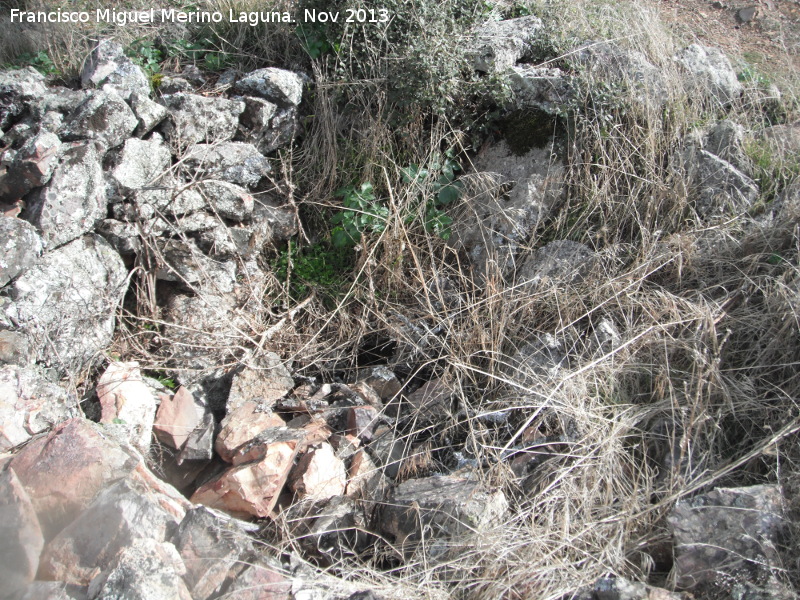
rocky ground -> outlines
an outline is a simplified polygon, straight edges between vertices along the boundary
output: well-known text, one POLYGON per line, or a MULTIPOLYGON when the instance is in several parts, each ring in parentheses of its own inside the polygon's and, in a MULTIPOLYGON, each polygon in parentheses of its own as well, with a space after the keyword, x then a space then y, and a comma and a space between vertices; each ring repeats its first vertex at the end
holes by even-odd
MULTIPOLYGON (((265 255, 306 233, 280 153, 300 144, 304 103, 316 92, 312 74, 277 68, 211 75, 193 67, 163 77, 156 93, 149 78, 113 40, 100 40, 86 61, 77 86, 56 86, 33 68, 0 71, 0 126, 3 144, 0 204, 0 595, 4 598, 281 599, 445 597, 632 599, 639 598, 794 598, 796 566, 786 562, 794 508, 783 480, 757 477, 754 462, 800 431, 796 415, 777 406, 768 433, 748 450, 712 467, 700 447, 713 436, 696 432, 702 419, 682 408, 670 417, 654 409, 624 432, 616 431, 642 400, 624 402, 600 393, 605 366, 646 348, 650 329, 626 328, 624 297, 640 294, 646 274, 611 295, 620 308, 615 318, 582 290, 575 319, 559 327, 540 324, 501 356, 456 356, 452 350, 474 333, 456 327, 475 306, 474 293, 450 272, 419 282, 434 320, 402 307, 384 315, 377 336, 350 349, 363 355, 353 368, 305 361, 302 354, 329 323, 317 317, 313 295, 282 306, 268 301, 275 284, 274 265, 265 255), (600 462, 617 456, 607 478, 587 483, 598 536, 619 519, 627 490, 642 502, 630 524, 625 558, 605 569, 586 558, 583 535, 565 528, 528 541, 520 532, 548 529, 546 497, 557 502, 586 462, 600 462), (554 596, 541 592, 546 569, 526 573, 510 556, 547 540, 553 534, 575 549, 552 557, 584 569, 588 577, 554 596), (501 388, 470 387, 439 366, 445 358, 465 371, 491 375, 501 388), (560 403, 565 389, 581 400, 560 403), (596 439, 602 421, 609 437, 596 439)), ((551 131, 521 151, 508 140, 491 138, 471 158, 460 179, 466 191, 446 245, 490 305, 512 303, 502 286, 534 308, 607 277, 615 256, 599 242, 531 235, 569 213, 575 139, 551 131)), ((692 43, 669 57, 684 86, 725 114, 687 130, 669 163, 688 192, 697 229, 692 254, 674 250, 689 238, 669 237, 652 242, 670 274, 652 282, 654 296, 682 277, 676 256, 686 257, 686 287, 714 286, 688 280, 724 267, 728 222, 762 202, 764 185, 747 150, 748 138, 800 152, 800 128, 788 122, 751 131, 736 120, 739 103, 752 96, 725 54, 716 47, 692 43)), ((584 42, 573 49, 568 65, 539 64, 531 58, 545 24, 535 15, 486 23, 472 32, 468 47, 475 72, 501 75, 515 94, 507 112, 534 111, 548 122, 582 101, 585 79, 634 83, 634 102, 645 112, 666 113, 676 84, 643 54, 611 41, 584 42)), ((800 187, 796 182, 780 189, 735 235, 749 243, 791 230, 797 219, 800 187)), ((717 297, 709 320, 692 322, 691 340, 758 295, 743 283, 717 297)), ((796 259, 788 242, 776 261, 793 265, 779 280, 796 297, 796 259)), ((656 380, 641 397, 672 384, 642 357, 632 369, 656 380)), ((776 338, 797 339, 788 308, 776 338)), ((654 323, 685 319, 662 307, 654 323)), ((486 322, 477 334, 486 348, 493 326, 486 322)), ((717 345, 741 343, 729 330, 717 345)), ((714 395, 709 407, 737 401, 714 395)))

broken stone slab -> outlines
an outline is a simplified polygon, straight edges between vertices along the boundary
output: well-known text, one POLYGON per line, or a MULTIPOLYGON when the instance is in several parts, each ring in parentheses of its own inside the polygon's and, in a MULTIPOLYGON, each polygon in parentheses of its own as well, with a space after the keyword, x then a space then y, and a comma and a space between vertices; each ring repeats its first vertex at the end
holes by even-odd
POLYGON ((0 215, 0 256, 0 289, 33 265, 37 260, 42 251, 42 242, 40 237, 33 226, 19 218, 0 215))
POLYGON ((471 48, 468 52, 471 58, 473 67, 476 71, 487 73, 493 71, 502 72, 531 55, 544 27, 543 22, 536 16, 524 16, 518 18, 508 19, 499 21, 491 19, 478 27, 473 31, 474 39, 467 45, 471 48))
POLYGON ((182 159, 183 166, 191 172, 192 177, 202 177, 215 179, 250 188, 256 187, 271 171, 271 166, 267 158, 262 155, 254 145, 242 142, 225 142, 216 144, 196 144, 188 148, 182 159))
POLYGON ((33 436, 49 429, 60 423, 80 414, 76 399, 72 397, 60 386, 47 380, 42 372, 36 367, 25 367, 9 366, 0 367, 0 452, 9 450, 27 441, 33 436))
POLYGON ((43 255, 39 261, 10 284, 7 292, 13 301, 5 307, 5 316, 15 324, 18 331, 25 334, 39 350, 38 359, 56 368, 62 373, 80 369, 95 358, 96 354, 110 343, 113 335, 115 311, 126 289, 127 273, 122 259, 106 241, 95 235, 87 235, 43 255))
POLYGON ((164 127, 164 131, 172 142, 184 147, 193 144, 205 141, 210 143, 227 141, 233 138, 238 128, 239 118, 245 107, 245 103, 218 97, 206 97, 186 92, 162 96, 162 103, 169 109, 169 116, 164 127))
POLYGON ((142 137, 151 131, 159 124, 166 119, 168 112, 166 107, 150 99, 149 96, 140 92, 133 92, 128 99, 128 102, 135 115, 138 120, 138 125, 134 132, 138 137, 142 137))
POLYGON ((707 92, 709 96, 722 106, 727 106, 741 96, 743 88, 727 56, 719 49, 698 44, 692 44, 677 54, 673 59, 685 69, 694 90, 707 92))
POLYGON ((126 102, 116 93, 99 90, 94 92, 68 115, 59 133, 61 138, 66 141, 85 140, 97 141, 105 150, 117 147, 132 135, 138 124, 138 119, 126 102))
POLYGON ((309 445, 318 444, 326 441, 332 433, 324 421, 306 419, 301 422, 293 422, 285 426, 274 427, 264 430, 251 440, 238 448, 231 457, 231 461, 234 466, 248 462, 262 460, 269 450, 270 445, 277 443, 285 443, 298 449, 298 453, 305 450, 309 445))
POLYGON ((196 245, 190 240, 185 241, 170 239, 158 239, 156 245, 163 258, 163 265, 156 268, 156 278, 165 281, 181 282, 186 285, 197 284, 206 289, 212 290, 218 293, 230 293, 234 290, 236 265, 233 261, 218 261, 204 255, 196 245))
POLYGON ((479 482, 452 475, 436 475, 432 477, 409 480, 400 484, 394 489, 389 498, 380 508, 380 518, 377 524, 381 531, 392 538, 407 553, 413 550, 423 538, 427 541, 443 538, 453 539, 498 523, 503 517, 508 507, 508 503, 502 491, 488 489, 479 482))
POLYGON ((191 433, 185 443, 178 456, 178 464, 180 465, 185 461, 208 461, 212 459, 214 447, 214 436, 216 429, 216 423, 212 413, 206 411, 206 406, 201 406, 196 402, 195 407, 200 415, 200 420, 197 426, 191 433))
POLYGON ((776 542, 785 524, 784 503, 781 488, 775 485, 758 485, 744 488, 721 488, 677 503, 668 520, 674 539, 675 562, 673 567, 677 586, 683 589, 696 589, 701 592, 705 587, 718 588, 737 580, 754 583, 776 579, 771 569, 781 567, 776 542))
POLYGON ((441 419, 443 415, 447 415, 451 410, 451 400, 453 396, 453 392, 439 379, 434 379, 425 383, 419 388, 409 395, 407 399, 411 406, 413 418, 417 419, 423 422, 437 419, 441 419))
POLYGON ((250 401, 257 403, 260 409, 272 408, 277 400, 281 399, 294 388, 294 381, 290 373, 279 356, 272 352, 268 352, 242 369, 234 376, 226 408, 228 414, 250 401))
POLYGON ((47 89, 45 77, 38 71, 32 67, 16 70, 4 70, 0 75, 0 129, 5 130, 28 109, 31 103, 45 95, 47 89))
POLYGON ((596 259, 595 254, 590 248, 583 244, 568 240, 560 240, 551 242, 540 248, 525 260, 518 272, 516 278, 517 282, 527 287, 538 287, 550 285, 562 287, 581 283, 589 274, 594 267, 596 259))
POLYGON ((193 600, 182 578, 186 570, 178 552, 172 544, 147 538, 137 538, 130 545, 125 547, 111 564, 101 573, 94 578, 89 586, 88 595, 90 599, 113 598, 120 600, 193 600))
POLYGON ((154 134, 152 138, 146 141, 135 138, 126 140, 120 152, 116 166, 112 170, 111 175, 120 187, 126 191, 138 190, 146 186, 151 185, 162 177, 169 168, 171 163, 171 152, 160 137, 154 134))
POLYGON ((215 180, 204 180, 198 184, 197 189, 212 211, 224 218, 239 222, 249 219, 253 211, 254 205, 254 198, 244 188, 228 182, 215 180))
POLYGON ((240 119, 243 126, 251 131, 253 135, 258 136, 270 127, 273 118, 279 109, 277 105, 264 99, 250 96, 245 96, 240 99, 245 102, 246 107, 240 119))
POLYGON ((138 363, 111 362, 100 378, 96 390, 102 408, 101 423, 107 424, 120 422, 130 433, 130 442, 146 456, 149 452, 156 410, 156 400, 149 388, 143 381, 138 363))
POLYGON ((123 480, 103 490, 86 510, 47 544, 41 557, 39 578, 65 582, 77 585, 88 585, 96 574, 105 568, 128 546, 137 538, 147 537, 160 542, 165 540, 170 526, 177 526, 179 522, 163 510, 155 500, 153 491, 127 480, 123 480))
POLYGON ((193 395, 182 385, 173 396, 161 394, 161 402, 158 408, 152 430, 161 442, 173 448, 180 450, 201 422, 193 395))
POLYGON ((686 156, 688 177, 697 193, 696 210, 701 217, 708 217, 723 214, 728 212, 739 213, 752 206, 759 194, 759 187, 752 179, 737 169, 733 165, 713 154, 704 150, 694 151, 689 151, 686 156))
POLYGON ((106 39, 98 42, 85 62, 81 74, 81 84, 83 88, 101 88, 116 92, 120 97, 127 99, 134 93, 149 97, 150 89, 150 82, 143 70, 128 57, 120 45, 110 40, 106 39))
POLYGON ((289 484, 291 489, 302 498, 314 500, 323 500, 344 494, 347 478, 344 462, 336 456, 330 444, 322 443, 319 447, 308 450, 301 458, 289 477, 289 484))
POLYGON ((66 149, 48 184, 33 194, 26 212, 28 220, 41 232, 43 241, 48 249, 55 248, 73 240, 92 230, 97 222, 106 217, 107 205, 105 185, 100 157, 92 144, 76 144, 66 149))
POLYGON ((285 425, 283 419, 268 408, 260 409, 257 403, 253 401, 247 401, 228 413, 221 423, 222 428, 215 442, 215 449, 223 460, 230 462, 238 448, 256 438, 259 434, 272 427, 280 427, 285 425))
POLYGON ((347 409, 347 433, 357 437, 363 442, 368 443, 373 437, 374 430, 379 423, 379 413, 373 406, 356 406, 347 409))
POLYGON ((260 97, 284 107, 296 107, 301 103, 303 90, 303 80, 301 76, 291 71, 277 68, 265 68, 248 73, 235 83, 234 88, 239 92, 245 95, 260 97))
POLYGON ((104 435, 102 427, 82 418, 74 418, 56 427, 49 435, 33 440, 11 459, 10 466, 16 473, 30 497, 46 539, 52 538, 90 505, 96 494, 109 485, 127 476, 140 461, 121 449, 118 444, 104 435))
POLYGON ((0 177, 0 202, 11 203, 23 197, 30 191, 47 183, 60 160, 63 149, 63 145, 55 134, 47 131, 43 131, 29 139, 16 153, 5 174, 0 177))
POLYGON ((0 469, 0 597, 11 598, 23 591, 36 578, 39 562, 39 557, 44 544, 44 540, 37 516, 28 494, 12 468, 0 469))

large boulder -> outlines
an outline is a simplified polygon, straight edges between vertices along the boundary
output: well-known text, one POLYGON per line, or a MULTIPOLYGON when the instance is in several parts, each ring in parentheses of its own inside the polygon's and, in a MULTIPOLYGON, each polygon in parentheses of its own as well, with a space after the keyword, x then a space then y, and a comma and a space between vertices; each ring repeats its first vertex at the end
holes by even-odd
POLYGON ((674 59, 686 70, 690 82, 694 89, 700 89, 722 106, 726 106, 741 96, 743 88, 729 60, 721 50, 696 44, 692 44, 677 54, 674 59))
POLYGON ((42 251, 42 244, 41 239, 33 226, 18 218, 0 215, 0 241, 0 263, 0 289, 35 263, 42 251))
POLYGON ((122 98, 127 99, 134 93, 147 96, 150 92, 150 83, 145 73, 139 66, 134 64, 130 58, 126 56, 122 47, 111 40, 101 40, 92 51, 85 62, 81 75, 81 85, 85 88, 101 88, 115 92, 122 98))
POLYGON ((12 302, 5 306, 5 316, 16 324, 19 331, 27 335, 39 350, 39 358, 64 372, 80 369, 111 342, 114 328, 114 313, 125 292, 128 274, 121 258, 105 240, 95 235, 88 235, 43 255, 39 262, 21 275, 8 288, 12 302))
POLYGON ((104 179, 100 157, 92 144, 77 144, 67 149, 47 185, 34 194, 27 212, 27 219, 40 230, 47 248, 51 249, 67 243, 92 230, 97 222, 106 217, 106 200, 104 179))

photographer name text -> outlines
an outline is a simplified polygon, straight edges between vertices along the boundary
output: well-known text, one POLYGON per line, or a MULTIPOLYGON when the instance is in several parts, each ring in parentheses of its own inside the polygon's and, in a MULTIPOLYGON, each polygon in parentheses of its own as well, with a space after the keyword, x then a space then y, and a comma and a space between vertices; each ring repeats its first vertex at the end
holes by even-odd
MULTIPOLYGON (((219 23, 225 21, 254 27, 265 23, 295 23, 298 19, 287 11, 257 11, 241 12, 230 10, 226 13, 219 11, 183 11, 175 9, 152 9, 137 11, 117 11, 110 9, 98 9, 94 11, 67 11, 63 10, 45 11, 27 11, 16 9, 11 10, 11 23, 108 23, 123 27, 130 24, 154 24, 167 22, 188 24, 219 23)), ((384 23, 390 20, 388 9, 350 9, 342 12, 305 9, 301 16, 304 23, 384 23)))

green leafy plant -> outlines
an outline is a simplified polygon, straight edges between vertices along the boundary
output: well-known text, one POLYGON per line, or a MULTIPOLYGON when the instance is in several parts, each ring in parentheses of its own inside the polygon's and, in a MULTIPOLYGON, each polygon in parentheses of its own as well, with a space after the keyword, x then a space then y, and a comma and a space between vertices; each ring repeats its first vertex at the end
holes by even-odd
POLYGON ((332 244, 337 248, 352 246, 359 242, 364 232, 380 233, 384 231, 389 214, 389 209, 384 203, 377 200, 371 183, 365 182, 358 187, 348 186, 337 191, 335 195, 342 198, 343 210, 332 217, 331 222, 335 226, 331 233, 332 244))
POLYGON ((32 66, 44 75, 57 75, 59 72, 54 63, 46 51, 39 51, 33 55, 28 53, 20 55, 18 61, 21 66, 32 66))
POLYGON ((295 33, 300 40, 304 50, 311 59, 316 59, 327 54, 339 52, 341 48, 340 44, 335 42, 331 42, 328 36, 327 29, 324 25, 316 23, 304 24, 297 27, 295 33))
POLYGON ((152 77, 160 72, 161 68, 161 63, 164 58, 163 53, 156 47, 152 41, 146 40, 138 40, 127 49, 126 53, 133 62, 141 67, 148 76, 152 77))
POLYGON ((271 266, 278 279, 286 283, 291 297, 298 301, 304 299, 314 290, 319 291, 323 297, 336 297, 345 279, 345 274, 350 272, 352 265, 352 253, 348 247, 336 247, 323 242, 300 248, 290 241, 286 249, 278 253, 271 266))
MULTIPOLYGON (((401 171, 401 175, 404 182, 418 188, 420 201, 425 203, 423 220, 425 229, 428 233, 434 233, 445 240, 449 239, 451 233, 452 218, 447 215, 443 209, 458 200, 463 190, 463 183, 457 180, 456 172, 460 171, 460 166, 454 157, 453 151, 449 150, 442 159, 432 161, 428 167, 422 167, 416 164, 412 164, 401 171), (433 193, 429 196, 425 196, 428 189, 433 193)), ((411 223, 416 217, 417 212, 413 211, 406 219, 406 223, 411 223)))

